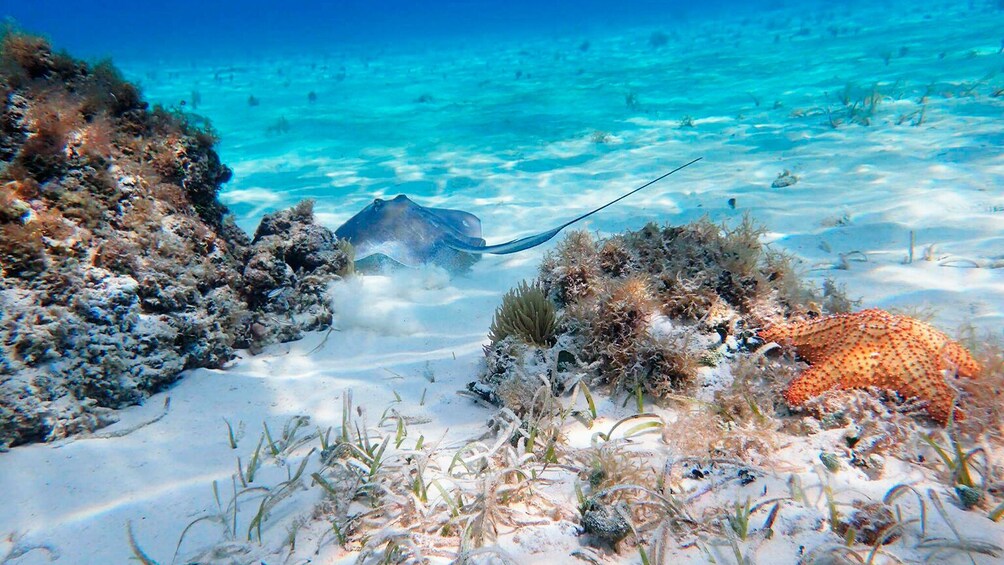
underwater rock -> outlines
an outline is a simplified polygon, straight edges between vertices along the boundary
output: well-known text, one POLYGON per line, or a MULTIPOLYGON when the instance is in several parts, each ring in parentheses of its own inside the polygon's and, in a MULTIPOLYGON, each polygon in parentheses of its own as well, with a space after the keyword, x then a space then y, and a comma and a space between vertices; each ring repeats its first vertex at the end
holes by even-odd
POLYGON ((551 396, 559 396, 568 389, 569 383, 575 378, 571 371, 575 368, 574 356, 568 352, 580 349, 571 336, 565 334, 551 347, 546 349, 525 343, 515 336, 506 337, 485 347, 485 365, 478 381, 467 384, 468 390, 491 404, 508 408, 521 417, 532 409, 539 413, 545 398, 538 393, 542 387, 548 387, 551 396))
POLYGON ((312 272, 320 270, 336 273, 344 271, 348 265, 346 254, 338 245, 334 233, 329 229, 320 225, 309 223, 304 223, 296 226, 296 230, 291 233, 288 247, 285 256, 286 262, 297 272, 312 272))
POLYGON ((251 256, 243 272, 244 292, 249 304, 255 311, 254 319, 256 338, 259 342, 286 341, 299 339, 304 331, 323 329, 329 326, 333 318, 330 302, 325 296, 325 290, 330 282, 351 272, 353 267, 350 249, 336 237, 331 230, 314 222, 313 201, 307 200, 290 209, 265 215, 256 230, 250 249, 251 256))
POLYGON ((829 452, 822 452, 818 455, 820 460, 828 471, 835 473, 839 471, 842 466, 839 458, 836 454, 829 452))
POLYGON ((260 245, 257 250, 251 257, 244 269, 243 278, 245 285, 245 293, 254 304, 264 304, 288 287, 292 286, 295 274, 283 258, 281 250, 260 245))
POLYGON ((982 502, 983 498, 983 492, 979 489, 960 484, 955 486, 955 491, 963 508, 967 510, 971 510, 982 502))
MULTIPOLYGON (((688 393, 700 384, 700 371, 704 365, 715 364, 761 344, 750 328, 762 327, 766 321, 792 314, 803 315, 821 301, 828 312, 835 301, 823 299, 816 289, 801 284, 788 257, 768 251, 760 240, 765 230, 747 215, 734 227, 702 219, 683 226, 649 226, 598 240, 586 231, 572 231, 543 259, 537 284, 558 312, 553 348, 531 347, 510 339, 496 340, 486 349, 483 378, 467 388, 487 401, 512 409, 517 414, 528 409, 533 392, 562 374, 551 361, 561 350, 581 367, 579 375, 588 385, 605 384, 615 393, 666 398, 688 393)), ((751 417, 759 413, 745 400, 730 403, 751 417)))
POLYGON ((846 538, 849 531, 854 530, 854 542, 868 546, 885 545, 892 543, 902 536, 896 526, 900 523, 891 508, 883 502, 866 502, 858 500, 852 503, 853 507, 852 511, 845 516, 841 516, 833 526, 833 530, 839 535, 846 538))
POLYGON ((778 175, 771 185, 772 188, 784 188, 796 184, 799 178, 791 173, 789 170, 785 170, 778 175))
POLYGON ((612 504, 605 504, 594 500, 582 514, 582 525, 585 532, 600 541, 613 546, 625 538, 631 531, 631 526, 628 522, 629 510, 626 503, 622 501, 612 504))
POLYGON ((183 370, 203 367, 218 368, 234 357, 234 350, 298 337, 302 331, 330 325, 331 312, 323 298, 326 283, 351 267, 351 260, 330 231, 314 224, 309 205, 271 215, 254 243, 231 221, 216 195, 231 175, 213 148, 217 137, 202 117, 149 107, 109 63, 90 65, 53 52, 46 41, 11 30, 0 41, 0 449, 28 442, 47 441, 100 427, 115 420, 114 409, 137 403, 176 381, 183 370))

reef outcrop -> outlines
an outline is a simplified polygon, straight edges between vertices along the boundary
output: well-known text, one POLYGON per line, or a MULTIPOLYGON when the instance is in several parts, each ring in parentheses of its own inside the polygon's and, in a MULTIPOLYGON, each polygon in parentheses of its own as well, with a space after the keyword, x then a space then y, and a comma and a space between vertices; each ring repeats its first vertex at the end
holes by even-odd
POLYGON ((259 343, 285 342, 301 338, 303 331, 318 330, 331 325, 333 313, 324 293, 330 281, 353 271, 353 258, 351 246, 346 242, 337 239, 331 230, 315 223, 312 211, 313 202, 307 199, 292 208, 264 215, 254 235, 248 259, 243 270, 243 293, 255 315, 251 326, 252 336, 259 343))
POLYGON ((234 350, 298 337, 303 329, 317 329, 330 322, 331 314, 321 294, 326 282, 351 268, 351 259, 328 229, 314 224, 309 203, 266 219, 253 241, 232 222, 216 195, 232 174, 213 149, 217 137, 203 118, 147 105, 136 88, 107 63, 87 64, 52 50, 45 40, 7 29, 0 40, 0 448, 30 442, 51 440, 113 422, 113 409, 134 404, 175 381, 183 369, 220 367, 235 356, 234 350))
MULTIPOLYGON (((486 362, 482 375, 467 388, 485 401, 507 407, 519 416, 536 408, 528 399, 537 398, 541 383, 551 383, 554 396, 578 377, 592 384, 607 384, 612 391, 661 399, 687 393, 695 385, 700 367, 714 365, 759 344, 753 329, 776 319, 814 317, 823 313, 844 312, 852 306, 841 290, 827 283, 821 291, 804 284, 795 273, 791 257, 770 251, 759 241, 764 229, 746 215, 733 228, 703 219, 681 226, 650 226, 599 240, 583 231, 570 232, 544 260, 534 286, 559 314, 550 342, 542 344, 524 329, 501 337, 491 334, 492 344, 485 348, 486 362)), ((522 294, 515 291, 506 297, 521 322, 520 329, 541 325, 542 306, 516 308, 522 294)), ((497 311, 493 327, 505 320, 506 302, 497 311)))

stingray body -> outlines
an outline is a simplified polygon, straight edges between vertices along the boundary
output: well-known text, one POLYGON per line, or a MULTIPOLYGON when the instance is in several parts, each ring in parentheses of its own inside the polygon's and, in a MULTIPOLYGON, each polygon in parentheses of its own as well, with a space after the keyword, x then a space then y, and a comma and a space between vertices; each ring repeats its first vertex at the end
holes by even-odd
POLYGON ((421 206, 402 194, 389 200, 376 199, 337 229, 335 233, 338 238, 347 240, 353 245, 358 266, 365 268, 367 263, 381 265, 390 261, 411 267, 417 267, 423 264, 435 264, 452 271, 463 271, 479 259, 480 255, 462 249, 480 250, 486 246, 482 235, 480 218, 465 211, 421 206))
POLYGON ((335 233, 338 238, 348 240, 355 249, 357 266, 365 268, 367 264, 398 264, 415 267, 425 264, 435 264, 455 273, 466 270, 484 254, 508 254, 531 248, 550 240, 566 227, 586 218, 700 160, 699 157, 660 176, 597 208, 544 232, 496 245, 487 245, 482 235, 480 218, 465 211, 441 208, 423 207, 401 194, 390 200, 377 199, 338 228, 335 233))

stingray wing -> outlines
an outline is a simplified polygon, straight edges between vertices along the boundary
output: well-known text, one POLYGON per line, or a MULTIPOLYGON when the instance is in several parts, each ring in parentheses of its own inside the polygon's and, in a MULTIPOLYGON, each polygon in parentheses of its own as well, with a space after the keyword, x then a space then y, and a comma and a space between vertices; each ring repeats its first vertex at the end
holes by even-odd
POLYGON ((431 217, 431 221, 436 221, 445 232, 450 232, 474 239, 482 239, 482 225, 480 219, 475 215, 465 211, 452 209, 440 208, 422 207, 416 204, 420 208, 421 208, 431 217))
POLYGON ((485 245, 481 236, 481 221, 472 214, 458 210, 422 207, 402 194, 390 200, 377 199, 338 228, 335 232, 336 236, 351 243, 355 249, 356 259, 361 260, 373 255, 383 255, 403 265, 417 267, 424 263, 432 263, 449 266, 455 263, 457 249, 445 242, 456 242, 456 246, 477 248, 485 245))

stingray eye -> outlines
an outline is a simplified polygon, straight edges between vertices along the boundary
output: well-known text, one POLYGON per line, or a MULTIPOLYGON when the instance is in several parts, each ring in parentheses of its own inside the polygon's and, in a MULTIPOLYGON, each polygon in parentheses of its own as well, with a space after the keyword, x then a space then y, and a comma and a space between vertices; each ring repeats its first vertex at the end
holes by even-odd
POLYGON ((379 209, 384 203, 383 199, 378 198, 373 201, 373 202, 372 206, 377 209, 379 209))

